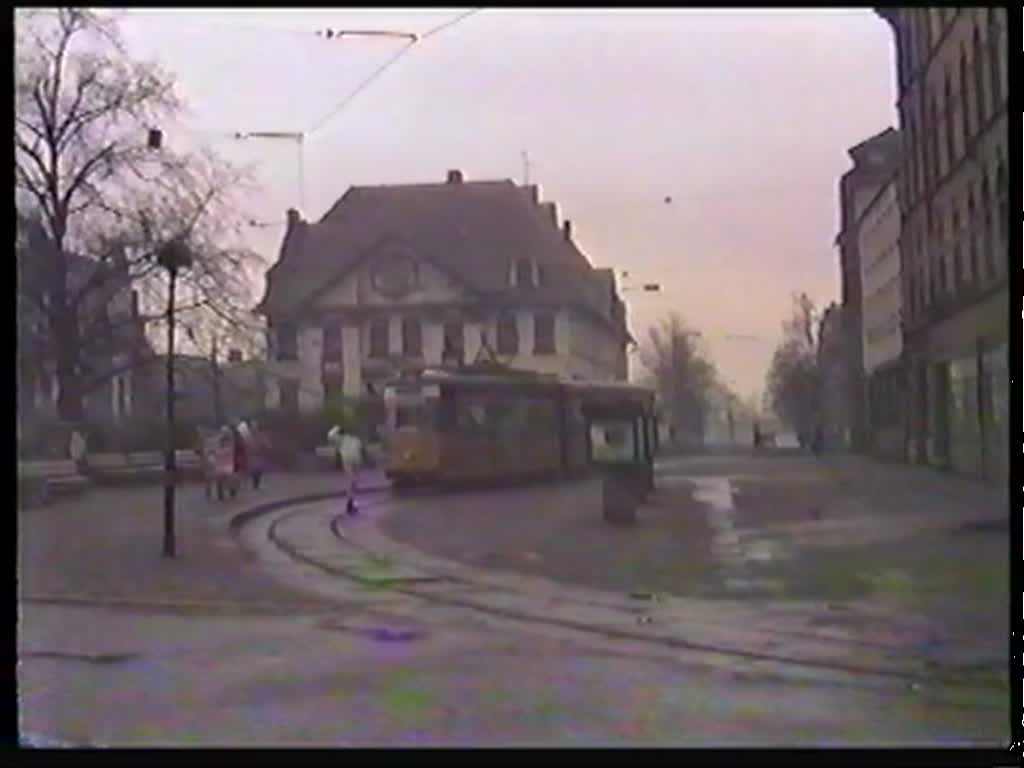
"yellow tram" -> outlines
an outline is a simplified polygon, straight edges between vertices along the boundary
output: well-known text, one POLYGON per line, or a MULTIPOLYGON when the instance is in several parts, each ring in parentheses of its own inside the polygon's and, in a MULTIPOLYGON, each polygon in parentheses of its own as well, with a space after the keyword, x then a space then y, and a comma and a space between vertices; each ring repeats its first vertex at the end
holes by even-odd
POLYGON ((387 462, 388 475, 397 487, 427 484, 489 484, 523 479, 578 475, 594 464, 630 464, 642 468, 646 476, 652 471, 657 432, 653 391, 632 385, 559 380, 554 376, 504 369, 465 369, 429 369, 409 377, 394 380, 385 387, 387 462))

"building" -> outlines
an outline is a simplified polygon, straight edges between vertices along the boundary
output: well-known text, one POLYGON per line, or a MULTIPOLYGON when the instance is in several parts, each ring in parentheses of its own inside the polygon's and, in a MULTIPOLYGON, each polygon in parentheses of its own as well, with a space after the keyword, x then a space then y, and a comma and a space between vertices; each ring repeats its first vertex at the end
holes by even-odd
POLYGON ((867 443, 866 413, 867 409, 867 394, 865 379, 862 308, 864 299, 862 280, 861 256, 859 252, 859 224, 865 208, 891 178, 898 166, 900 149, 900 135, 891 127, 847 150, 854 167, 841 177, 839 187, 840 209, 840 231, 836 241, 840 251, 842 319, 847 372, 845 378, 847 404, 846 409, 850 433, 850 447, 857 452, 865 450, 867 443))
POLYGON ((1009 253, 1007 78, 1007 13, 1005 7, 887 7, 876 10, 889 24, 895 36, 900 125, 903 147, 898 190, 902 214, 900 242, 903 278, 904 344, 910 370, 910 455, 915 461, 1001 482, 1007 478, 1009 441, 1007 347, 1009 319, 1008 271, 1009 253))
POLYGON ((559 223, 554 203, 540 203, 537 186, 521 187, 509 181, 466 182, 459 171, 450 171, 446 183, 351 187, 319 221, 311 224, 291 209, 278 261, 267 273, 266 293, 257 310, 268 319, 270 353, 267 407, 310 412, 337 397, 360 397, 376 391, 376 384, 400 371, 452 363, 469 363, 487 355, 513 367, 587 379, 624 380, 627 374, 626 347, 630 339, 612 270, 594 268, 572 239, 570 222, 559 223))
MULTIPOLYGON (((153 352, 145 334, 145 322, 139 311, 138 293, 133 290, 127 267, 120 266, 116 258, 109 263, 75 253, 67 253, 66 258, 68 300, 80 303, 79 334, 83 417, 89 425, 114 426, 131 417, 134 406, 134 369, 139 361, 153 352)), ((18 232, 17 353, 18 396, 17 409, 19 434, 29 434, 56 421, 59 384, 47 310, 53 288, 47 261, 49 244, 38 222, 22 217, 18 232)))
POLYGON ((850 426, 847 378, 849 370, 849 357, 846 351, 846 335, 842 307, 833 302, 822 313, 818 329, 817 363, 821 379, 821 400, 820 407, 823 447, 831 451, 844 450, 850 447, 850 426))
POLYGON ((906 405, 905 374, 902 357, 903 347, 901 265, 899 245, 901 221, 896 174, 879 189, 864 208, 857 224, 862 294, 862 343, 867 396, 865 416, 865 448, 877 457, 903 460, 906 455, 904 414, 906 405))

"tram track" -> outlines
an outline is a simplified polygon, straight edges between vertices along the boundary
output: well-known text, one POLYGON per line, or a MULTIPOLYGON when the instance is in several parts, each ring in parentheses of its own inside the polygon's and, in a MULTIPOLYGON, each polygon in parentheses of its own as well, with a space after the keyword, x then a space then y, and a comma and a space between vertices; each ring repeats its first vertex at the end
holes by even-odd
MULTIPOLYGON (((672 650, 736 658, 752 663, 781 664, 825 672, 871 677, 905 684, 913 689, 935 689, 938 685, 985 685, 980 681, 966 681, 953 670, 933 666, 915 672, 886 666, 870 666, 825 659, 809 658, 766 650, 757 650, 696 641, 673 635, 644 632, 591 623, 561 616, 544 615, 539 612, 488 604, 459 595, 425 589, 426 585, 449 584, 453 586, 492 588, 451 574, 435 574, 424 568, 422 577, 368 578, 357 569, 311 556, 288 540, 282 531, 287 522, 310 512, 307 505, 287 512, 279 508, 263 512, 261 516, 277 513, 266 527, 265 536, 268 543, 289 559, 328 575, 360 586, 382 589, 429 604, 461 608, 476 613, 529 625, 550 627, 672 650)), ((341 525, 346 516, 339 514, 330 518, 328 528, 338 544, 356 551, 362 557, 391 561, 389 557, 344 534, 341 525)), ((830 639, 824 642, 852 642, 847 640, 830 639)), ((251 515, 246 522, 256 519, 251 515)))

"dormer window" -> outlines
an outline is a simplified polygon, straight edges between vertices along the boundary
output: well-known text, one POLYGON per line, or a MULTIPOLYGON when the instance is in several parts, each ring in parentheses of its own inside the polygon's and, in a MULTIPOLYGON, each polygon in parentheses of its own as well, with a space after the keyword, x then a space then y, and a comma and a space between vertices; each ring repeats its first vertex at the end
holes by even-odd
POLYGON ((522 258, 515 262, 512 274, 512 285, 520 287, 536 285, 535 264, 530 259, 522 258))

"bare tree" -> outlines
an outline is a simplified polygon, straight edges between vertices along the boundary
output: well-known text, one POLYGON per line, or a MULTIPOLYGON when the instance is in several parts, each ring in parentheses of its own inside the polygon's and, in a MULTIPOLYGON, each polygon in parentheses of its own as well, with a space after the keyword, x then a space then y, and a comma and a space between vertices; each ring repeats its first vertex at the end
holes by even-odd
POLYGON ((217 317, 237 320, 250 300, 250 277, 257 257, 239 244, 244 217, 236 201, 247 177, 209 154, 177 153, 150 140, 155 127, 171 125, 183 107, 174 92, 174 80, 155 65, 128 58, 113 19, 83 9, 63 8, 52 11, 19 11, 16 17, 15 128, 16 200, 20 218, 34 225, 38 238, 32 247, 18 250, 19 293, 43 319, 41 332, 46 344, 33 348, 54 360, 59 389, 58 412, 63 419, 80 420, 83 396, 123 368, 138 365, 137 354, 119 360, 111 353, 124 349, 125 338, 111 325, 136 323, 129 312, 112 318, 107 305, 114 296, 131 288, 139 292, 153 322, 159 322, 166 277, 154 258, 169 241, 184 240, 192 251, 195 266, 178 281, 193 300, 182 305, 181 313, 196 312, 208 323, 217 317), (85 260, 92 265, 83 275, 72 263, 85 260))
POLYGON ((792 314, 783 324, 784 337, 774 354, 767 378, 766 397, 776 415, 788 426, 796 431, 803 445, 808 442, 821 421, 821 377, 818 361, 818 333, 817 312, 813 302, 805 293, 793 296, 792 314))
POLYGON ((660 324, 650 329, 647 343, 640 348, 640 361, 649 373, 649 381, 659 393, 665 405, 671 426, 680 435, 686 435, 698 440, 703 440, 705 423, 717 382, 716 370, 700 343, 701 334, 691 329, 679 315, 673 314, 662 320, 660 324))

